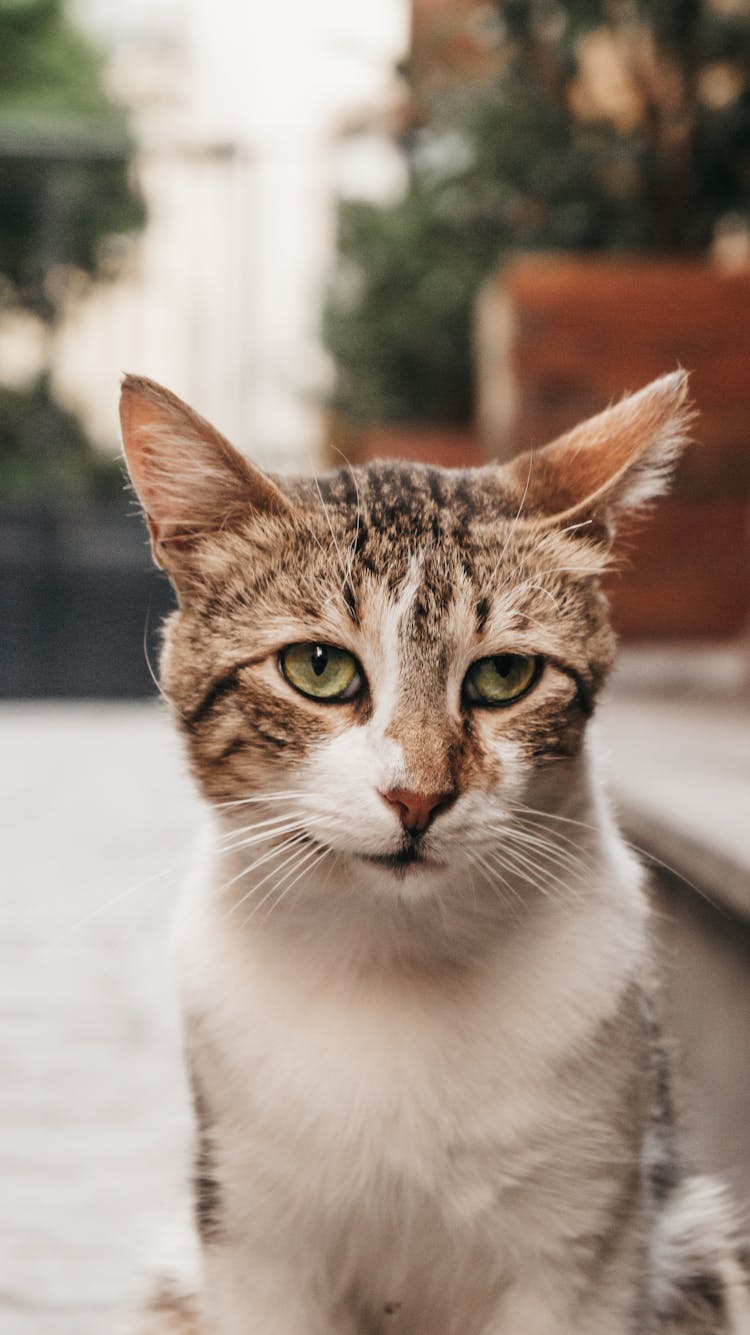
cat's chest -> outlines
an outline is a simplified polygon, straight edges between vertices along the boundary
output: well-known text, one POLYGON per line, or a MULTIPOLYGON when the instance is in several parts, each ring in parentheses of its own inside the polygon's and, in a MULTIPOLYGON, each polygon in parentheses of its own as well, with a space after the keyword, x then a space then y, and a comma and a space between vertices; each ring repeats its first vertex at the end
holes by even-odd
POLYGON ((488 1079, 494 1071, 492 1024, 488 1015, 479 1020, 473 1000, 457 998, 450 1003, 400 983, 348 986, 321 980, 318 986, 270 977, 267 969, 253 970, 251 965, 238 990, 221 998, 222 1021, 217 1025, 217 1039, 247 1078, 249 1091, 261 1089, 269 1100, 281 1098, 312 1108, 321 1102, 342 1107, 378 1110, 381 1117, 404 1118, 437 1099, 445 1110, 461 1103, 461 1080, 476 1079, 478 1062, 488 1079))
MULTIPOLYGON (((319 1228, 334 1235, 346 1220, 359 1237, 367 1218, 366 1235, 382 1239, 384 1224, 394 1213, 413 1219, 416 1232, 434 1233, 437 1218, 458 1223, 483 1218, 492 1210, 501 1186, 497 1176, 508 1156, 500 1149, 512 1136, 509 1126, 529 1117, 507 1107, 515 1096, 505 1093, 491 1037, 461 1009, 430 1014, 416 998, 329 994, 276 998, 257 981, 247 985, 243 1022, 220 1020, 221 1053, 213 1052, 212 1069, 219 1072, 212 1088, 229 1138, 229 1153, 245 1192, 256 1196, 259 1182, 274 1181, 277 1196, 290 1197, 295 1213, 302 1211, 314 1235, 319 1228)), ((384 1254, 377 1263, 388 1273, 391 1262, 384 1254)))
POLYGON ((208 1102, 224 1126, 231 1128, 235 1155, 269 1178, 298 1180, 302 1168, 311 1199, 339 1204, 349 1182, 355 1195, 366 1180, 374 1198, 390 1192, 392 1183, 429 1196, 453 1181, 458 1209, 474 1214, 498 1188, 487 1167, 513 1176, 532 1145, 556 1139, 551 1122, 576 1124, 578 1091, 570 1083, 563 1094, 558 1072, 616 1006, 624 974, 629 970, 626 930, 619 931, 616 950, 604 948, 612 936, 609 908, 589 908, 583 924, 570 911, 492 945, 481 965, 464 972, 380 969, 355 975, 333 951, 324 962, 310 944, 296 952, 287 939, 243 938, 212 896, 193 904, 183 951, 192 1064, 209 1083, 208 1102))
POLYGON ((504 994, 489 972, 480 982, 442 978, 428 981, 393 975, 347 984, 336 978, 301 979, 251 956, 238 965, 237 958, 208 970, 202 1031, 216 1073, 214 1097, 222 1098, 225 1114, 241 1124, 246 1140, 257 1139, 267 1160, 275 1145, 282 1157, 291 1150, 339 1178, 343 1161, 370 1166, 373 1173, 404 1173, 430 1184, 436 1173, 473 1184, 465 1189, 481 1192, 482 1171, 474 1167, 501 1144, 509 1145, 537 1119, 540 1106, 541 1065, 534 1058, 534 1035, 529 1031, 527 1050, 503 1020, 504 994))

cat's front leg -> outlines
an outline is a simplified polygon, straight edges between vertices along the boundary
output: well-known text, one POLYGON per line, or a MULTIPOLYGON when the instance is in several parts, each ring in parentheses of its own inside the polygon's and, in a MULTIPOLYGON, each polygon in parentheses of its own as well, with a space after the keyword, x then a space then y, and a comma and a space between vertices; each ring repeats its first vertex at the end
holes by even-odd
POLYGON ((231 1245, 218 1243, 206 1248, 204 1259, 205 1292, 204 1300, 207 1322, 207 1335, 362 1335, 351 1316, 341 1306, 333 1310, 302 1256, 292 1255, 282 1261, 265 1258, 249 1258, 245 1249, 233 1250, 231 1245))
POLYGON ((273 1160, 273 1139, 256 1136, 252 1114, 241 1094, 228 1101, 223 1093, 230 1085, 222 1068, 200 1049, 190 1054, 196 1121, 194 1205, 202 1256, 202 1295, 208 1335, 362 1335, 347 1307, 345 1293, 336 1290, 331 1274, 331 1246, 326 1244, 324 1230, 304 1210, 289 1150, 283 1147, 273 1160))

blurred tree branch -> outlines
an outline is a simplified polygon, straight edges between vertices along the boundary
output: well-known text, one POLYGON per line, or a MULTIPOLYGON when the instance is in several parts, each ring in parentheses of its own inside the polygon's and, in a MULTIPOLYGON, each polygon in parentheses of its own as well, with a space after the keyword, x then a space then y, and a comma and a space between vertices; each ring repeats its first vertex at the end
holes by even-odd
MULTIPOLYGON (((4 184, 0 196, 0 313, 31 312, 44 323, 48 339, 64 308, 71 288, 80 289, 81 278, 96 279, 113 272, 111 238, 141 226, 144 208, 130 177, 131 145, 124 110, 111 101, 103 85, 103 63, 98 53, 65 17, 62 0, 0 0, 0 167, 4 184)), ((41 494, 56 498, 110 486, 106 477, 112 470, 88 449, 79 424, 54 401, 46 367, 37 382, 28 388, 10 386, 0 392, 0 489, 6 497, 41 494)))
POLYGON ((414 49, 404 67, 408 98, 400 144, 409 161, 409 192, 387 209, 354 201, 341 204, 339 261, 325 315, 325 337, 336 366, 335 407, 361 421, 470 420, 472 405, 470 342, 473 303, 480 284, 501 258, 516 250, 619 251, 681 255, 705 253, 728 218, 746 227, 750 221, 750 7, 738 0, 496 0, 495 5, 463 3, 453 6, 455 41, 434 42, 426 17, 416 31, 414 49))

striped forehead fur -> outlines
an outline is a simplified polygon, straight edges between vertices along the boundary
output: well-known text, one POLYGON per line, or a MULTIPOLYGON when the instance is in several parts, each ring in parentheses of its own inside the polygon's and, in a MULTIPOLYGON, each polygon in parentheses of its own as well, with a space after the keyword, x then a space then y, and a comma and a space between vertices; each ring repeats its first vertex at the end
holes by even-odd
POLYGON ((477 599, 479 620, 494 631, 538 624, 538 630, 557 635, 562 627, 574 628, 578 612, 582 617, 581 630, 590 630, 590 609, 600 618, 603 605, 591 579, 608 567, 608 553, 576 531, 562 533, 516 515, 512 499, 503 504, 495 485, 485 488, 483 474, 444 476, 436 470, 399 469, 375 463, 353 475, 348 469, 320 478, 320 492, 307 480, 283 485, 295 504, 289 516, 247 515, 243 521, 211 533, 202 541, 187 616, 199 614, 204 627, 212 612, 233 647, 232 616, 246 617, 251 604, 260 618, 277 624, 290 613, 324 632, 348 630, 379 587, 403 600, 407 589, 431 602, 434 622, 450 612, 459 589, 477 599), (439 485, 440 503, 434 497, 439 485))

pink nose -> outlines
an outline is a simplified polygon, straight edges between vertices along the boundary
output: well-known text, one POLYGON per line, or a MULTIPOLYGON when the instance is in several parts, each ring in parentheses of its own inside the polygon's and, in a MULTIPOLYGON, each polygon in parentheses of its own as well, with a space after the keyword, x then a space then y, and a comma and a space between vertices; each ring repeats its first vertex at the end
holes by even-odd
POLYGON ((428 828, 435 816, 453 804, 457 795, 452 791, 428 794, 418 793, 403 789, 394 789, 381 794, 384 800, 395 809, 404 828, 411 834, 420 833, 428 828))

